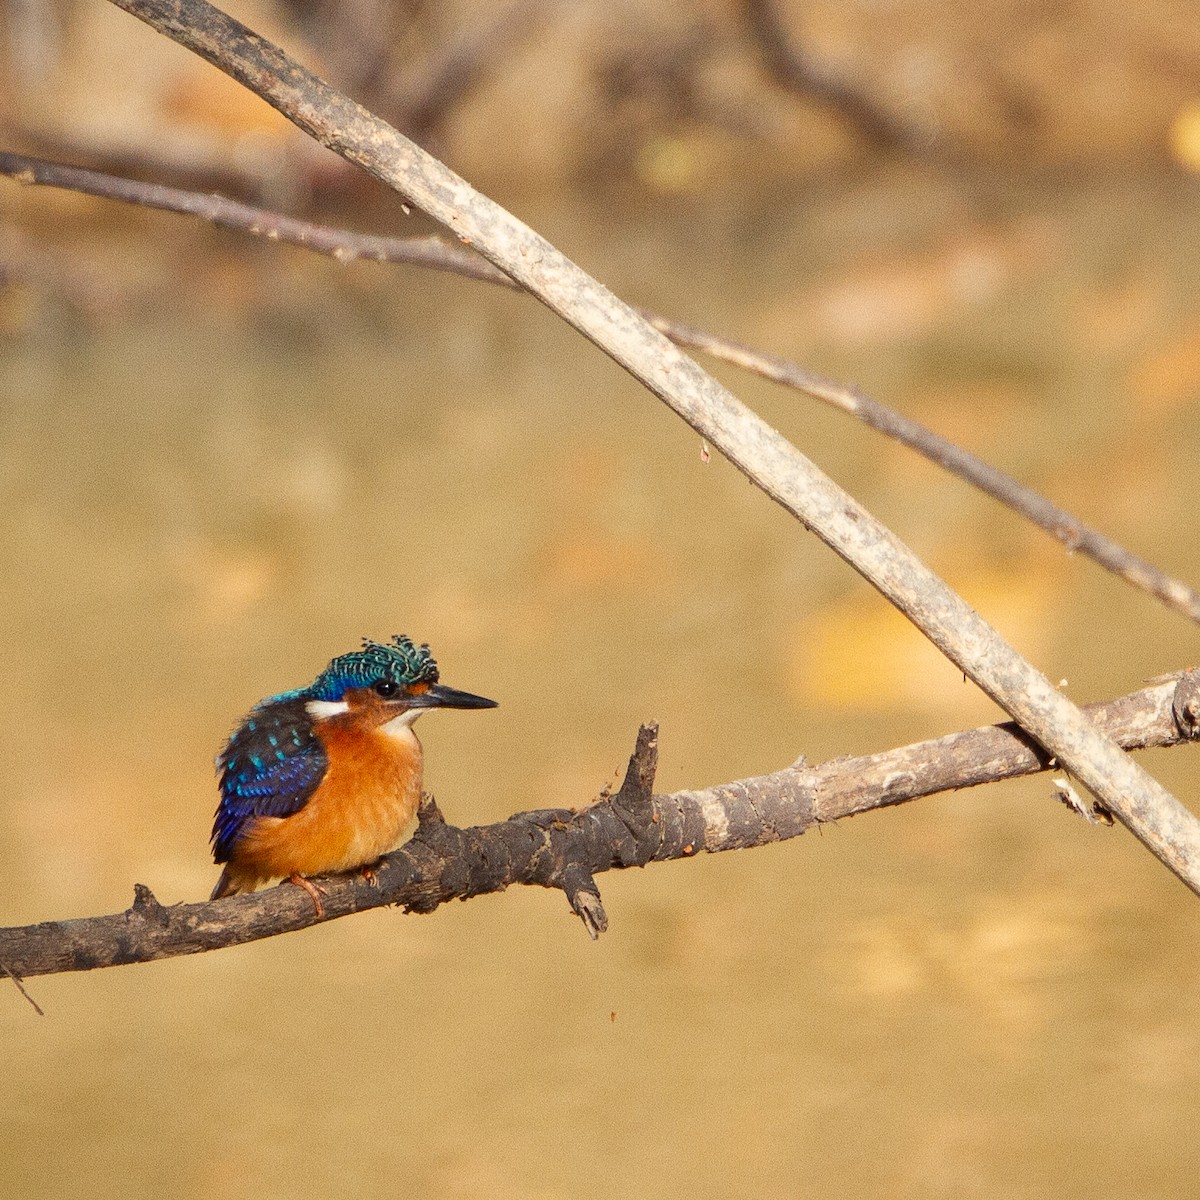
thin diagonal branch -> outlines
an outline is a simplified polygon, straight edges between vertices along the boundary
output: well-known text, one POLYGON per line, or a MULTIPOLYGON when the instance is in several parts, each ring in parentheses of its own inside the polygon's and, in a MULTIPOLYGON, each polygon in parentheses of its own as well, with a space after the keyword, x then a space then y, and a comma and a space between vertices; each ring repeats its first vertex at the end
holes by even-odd
MULTIPOLYGON (((1070 550, 1079 552, 1193 620, 1200 623, 1200 592, 1136 555, 1029 488, 927 428, 852 388, 830 381, 787 360, 644 309, 637 310, 676 345, 697 350, 814 397, 907 446, 1006 505, 1059 540, 1070 550)), ((146 183, 14 153, 0 152, 0 173, 23 183, 58 187, 133 204, 200 217, 220 227, 306 248, 344 262, 360 259, 435 269, 519 290, 512 279, 470 250, 444 243, 436 237, 404 238, 364 234, 301 220, 219 196, 146 183)))
POLYGON ((218 195, 144 182, 11 152, 0 152, 0 174, 24 184, 52 186, 149 208, 196 216, 217 226, 257 236, 273 242, 288 243, 323 254, 343 263, 361 259, 385 263, 400 263, 440 270, 513 288, 515 284, 499 270, 469 250, 449 246, 435 236, 399 238, 357 233, 305 221, 218 195))
MULTIPOLYGON (((225 948, 389 904, 424 914, 451 900, 498 892, 518 883, 562 890, 593 938, 608 924, 594 876, 609 871, 796 838, 815 826, 936 793, 1046 770, 1052 760, 1012 723, 979 728, 869 756, 835 759, 816 766, 797 765, 774 773, 705 789, 655 796, 652 791, 657 752, 657 727, 643 726, 621 790, 581 810, 554 809, 525 812, 493 825, 463 829, 446 825, 432 801, 423 806, 418 834, 376 867, 374 887, 356 873, 323 879, 325 915, 318 919, 308 895, 289 885, 213 902, 163 906, 139 883, 131 909, 112 915, 0 929, 0 961, 14 978, 129 964, 225 948)), ((1127 749, 1173 746, 1196 737, 1200 715, 1200 671, 1085 710, 1099 728, 1127 749)))
POLYGON ((639 380, 775 501, 795 516, 911 619, 952 661, 1045 747, 1192 890, 1200 894, 1200 823, 1179 801, 1091 724, 1083 714, 895 536, 778 433, 625 304, 535 232, 388 125, 288 57, 282 50, 204 0, 113 0, 119 6, 212 63, 263 98, 296 125, 415 204, 533 294, 639 380))
POLYGON ((24 986, 22 978, 16 974, 4 963, 0 961, 0 969, 13 983, 21 995, 33 1008, 38 1016, 45 1016, 45 1012, 24 986))

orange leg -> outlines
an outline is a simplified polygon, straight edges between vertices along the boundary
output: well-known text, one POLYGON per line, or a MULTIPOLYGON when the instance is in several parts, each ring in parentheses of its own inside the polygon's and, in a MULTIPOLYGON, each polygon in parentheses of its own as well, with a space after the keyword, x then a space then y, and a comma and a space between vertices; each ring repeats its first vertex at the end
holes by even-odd
POLYGON ((379 888, 378 876, 372 863, 360 867, 359 872, 364 881, 373 888, 379 888))
POLYGON ((315 916, 322 919, 325 915, 325 910, 320 897, 328 893, 326 889, 298 873, 294 873, 289 877, 288 882, 305 890, 311 898, 313 903, 315 916))

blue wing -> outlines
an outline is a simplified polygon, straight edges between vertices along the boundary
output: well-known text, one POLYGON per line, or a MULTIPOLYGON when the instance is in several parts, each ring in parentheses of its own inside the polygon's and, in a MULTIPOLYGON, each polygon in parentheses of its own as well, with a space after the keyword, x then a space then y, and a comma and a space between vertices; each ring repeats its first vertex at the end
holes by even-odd
POLYGON ((315 791, 327 769, 328 760, 322 743, 314 731, 302 697, 275 698, 255 708, 236 732, 218 758, 221 797, 215 817, 212 836, 214 859, 218 864, 229 861, 233 847, 248 822, 258 816, 285 817, 301 810, 315 791))

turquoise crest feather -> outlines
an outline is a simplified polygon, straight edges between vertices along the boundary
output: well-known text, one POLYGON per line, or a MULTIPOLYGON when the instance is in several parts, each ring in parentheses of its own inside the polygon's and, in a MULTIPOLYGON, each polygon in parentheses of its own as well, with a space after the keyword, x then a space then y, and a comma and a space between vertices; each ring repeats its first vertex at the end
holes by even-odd
POLYGON ((408 636, 394 635, 390 644, 382 644, 364 638, 362 649, 334 658, 309 688, 303 690, 308 698, 327 701, 340 701, 348 689, 372 686, 382 679, 391 680, 401 687, 420 683, 435 684, 439 678, 438 668, 427 644, 416 645, 408 636))

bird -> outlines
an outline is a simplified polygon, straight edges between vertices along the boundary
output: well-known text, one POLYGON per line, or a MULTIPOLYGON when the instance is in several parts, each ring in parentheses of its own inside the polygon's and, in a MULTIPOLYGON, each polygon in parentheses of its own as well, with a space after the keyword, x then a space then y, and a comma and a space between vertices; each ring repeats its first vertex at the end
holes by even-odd
POLYGON ((396 634, 388 645, 364 639, 361 649, 334 658, 309 686, 267 697, 252 708, 217 757, 220 796, 211 837, 214 862, 224 867, 210 899, 254 891, 270 879, 283 878, 309 892, 317 917, 324 917, 323 888, 308 877, 362 869, 373 880, 370 865, 396 846, 415 815, 422 797, 423 750, 412 728, 418 717, 433 708, 480 709, 497 707, 493 700, 442 685, 429 646, 396 634))

